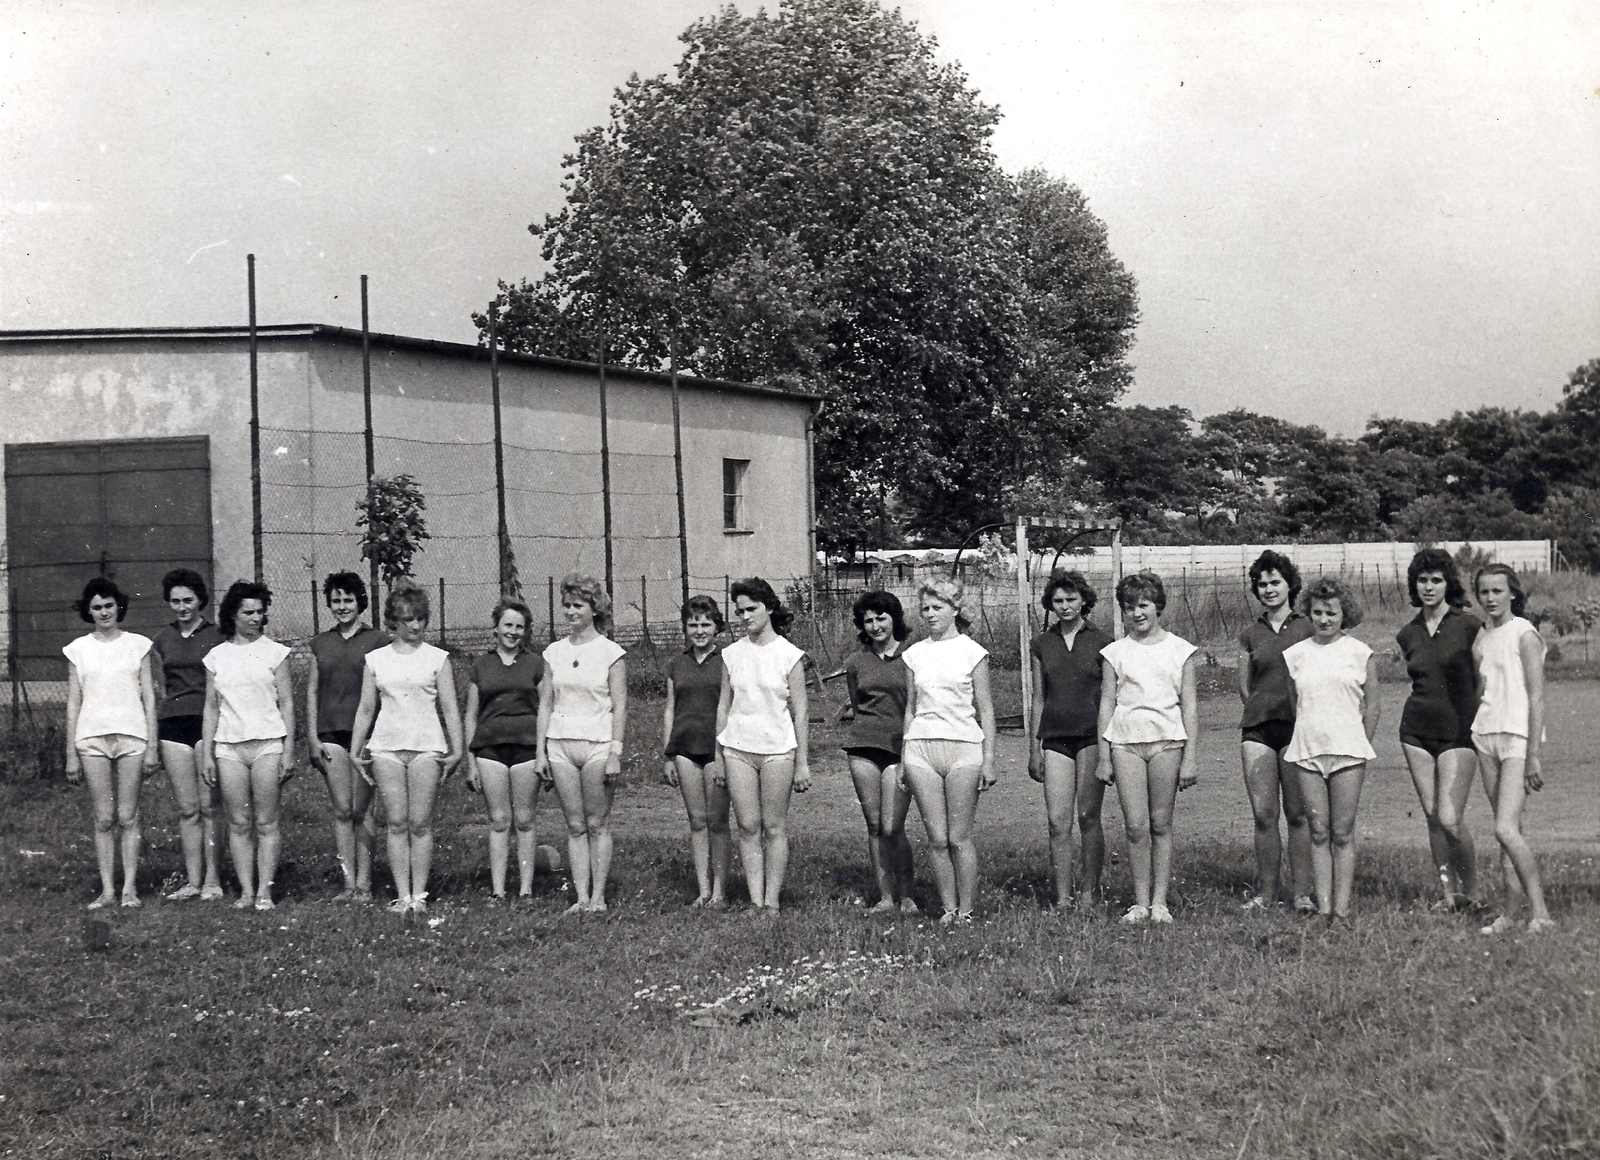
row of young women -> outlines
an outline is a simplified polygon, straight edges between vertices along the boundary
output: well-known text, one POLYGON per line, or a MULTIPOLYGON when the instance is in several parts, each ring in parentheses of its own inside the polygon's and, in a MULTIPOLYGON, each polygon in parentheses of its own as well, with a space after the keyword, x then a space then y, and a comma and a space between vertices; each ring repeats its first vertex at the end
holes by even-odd
MULTIPOLYGON (((361 623, 367 595, 358 575, 337 572, 323 586, 336 626, 314 638, 305 712, 309 756, 328 781, 346 898, 371 897, 372 786, 385 803, 397 911, 425 910, 434 798, 440 781, 466 760, 469 785, 487 798, 492 891, 504 898, 513 830, 523 896, 533 888, 535 803, 540 785, 556 788, 567 824, 575 911, 604 909, 612 848, 608 817, 621 762, 627 683, 623 650, 602 634, 610 602, 592 577, 567 576, 560 592, 569 634, 537 656, 524 650, 531 614, 508 600, 493 610, 494 648, 473 661, 463 724, 446 653, 422 641, 429 615, 426 591, 399 585, 385 603, 390 637, 361 623)), ((109 581, 90 581, 80 610, 97 631, 70 646, 69 772, 83 766, 94 792, 103 892, 94 907, 111 902, 117 826, 122 830, 125 905, 136 905, 138 772, 152 760, 143 739, 156 734, 179 807, 189 881, 169 898, 220 897, 213 818, 219 787, 244 894, 235 905, 269 909, 277 852, 278 785, 292 772, 294 714, 284 647, 262 636, 271 593, 241 581, 224 597, 215 630, 201 616, 207 593, 198 575, 174 571, 163 586, 177 620, 152 643, 116 628, 127 602, 109 581), (115 691, 102 679, 121 650, 123 718, 112 731, 100 719, 115 691)), ((1032 641, 1034 709, 1029 773, 1044 784, 1057 902, 1093 904, 1104 851, 1100 814, 1106 784, 1119 787, 1137 899, 1123 921, 1167 923, 1175 794, 1195 781, 1197 721, 1193 646, 1160 626, 1166 597, 1158 576, 1127 576, 1117 588, 1129 634, 1116 643, 1088 620, 1097 595, 1079 573, 1054 573, 1042 601, 1056 622, 1032 641)), ((853 720, 844 745, 868 831, 868 854, 881 897, 871 911, 915 911, 905 817, 917 801, 946 922, 970 919, 978 872, 972 829, 979 794, 994 784, 994 730, 986 652, 962 631, 960 584, 935 580, 918 594, 928 637, 901 651, 909 632, 896 596, 866 592, 853 609, 863 648, 844 665, 853 720)), ((1290 895, 1298 909, 1349 914, 1355 809, 1378 715, 1371 650, 1345 633, 1361 616, 1345 587, 1325 578, 1306 595, 1306 616, 1292 610, 1301 583, 1291 561, 1269 551, 1250 570, 1263 617, 1241 635, 1242 758, 1257 829, 1258 892, 1246 907, 1273 905, 1280 882, 1279 799, 1290 826, 1290 895)), ((766 582, 752 577, 731 590, 744 638, 719 650, 723 618, 714 600, 696 596, 682 610, 687 649, 669 663, 663 750, 666 780, 682 791, 701 906, 725 905, 732 813, 753 908, 776 910, 788 863, 788 796, 810 787, 803 653, 782 636, 790 617, 766 582)), ((1538 746, 1515 738, 1542 737, 1542 652, 1510 569, 1488 568, 1477 578, 1490 629, 1457 610, 1464 594, 1449 556, 1420 552, 1409 573, 1419 617, 1400 634, 1415 686, 1401 728, 1451 908, 1476 900, 1471 843, 1459 820, 1465 796, 1459 743, 1478 716, 1476 735, 1511 882, 1524 885, 1536 930, 1549 923, 1535 865, 1518 826, 1523 787, 1538 788, 1538 746)))

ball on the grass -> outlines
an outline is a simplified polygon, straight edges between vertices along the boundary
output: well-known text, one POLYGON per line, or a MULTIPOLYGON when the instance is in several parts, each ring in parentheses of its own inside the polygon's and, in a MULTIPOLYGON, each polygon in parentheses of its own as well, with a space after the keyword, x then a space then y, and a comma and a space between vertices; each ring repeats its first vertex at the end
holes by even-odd
POLYGON ((549 845, 540 844, 536 847, 535 858, 535 871, 548 873, 559 871, 562 867, 562 858, 558 849, 549 845))

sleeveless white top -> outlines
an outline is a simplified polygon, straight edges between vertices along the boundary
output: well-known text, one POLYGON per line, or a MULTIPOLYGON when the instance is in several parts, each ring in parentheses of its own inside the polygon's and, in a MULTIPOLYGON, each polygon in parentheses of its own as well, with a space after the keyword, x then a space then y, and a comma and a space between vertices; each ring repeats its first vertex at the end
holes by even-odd
POLYGON ((275 671, 291 651, 288 647, 263 635, 247 645, 227 639, 207 653, 201 662, 212 676, 217 695, 218 715, 214 742, 232 743, 287 737, 287 728, 278 704, 275 671))
POLYGON ((376 751, 410 751, 444 754, 447 747, 437 703, 439 673, 448 662, 448 653, 435 646, 422 642, 412 653, 400 653, 393 643, 365 655, 364 666, 372 672, 380 700, 380 709, 376 725, 367 743, 369 749, 376 751))
POLYGON ((1184 665, 1197 647, 1169 631, 1157 644, 1144 644, 1129 635, 1102 648, 1103 661, 1112 666, 1117 678, 1115 707, 1104 738, 1114 744, 1131 744, 1188 739, 1180 708, 1184 665))
POLYGON ((1482 736, 1494 733, 1506 733, 1527 738, 1530 706, 1525 680, 1526 676, 1520 650, 1521 639, 1530 635, 1539 642, 1541 655, 1546 648, 1537 628, 1525 618, 1514 616, 1497 629, 1486 624, 1480 629, 1473 646, 1483 691, 1480 704, 1472 726, 1472 734, 1482 736))
POLYGON ((152 647, 152 641, 145 636, 124 630, 112 641, 102 641, 92 633, 72 640, 62 651, 76 669, 81 693, 80 707, 74 741, 110 734, 123 734, 148 741, 148 724, 140 689, 140 675, 144 659, 152 647))
POLYGON ((612 665, 625 655, 625 649, 602 634, 583 644, 575 646, 567 636, 554 641, 542 653, 553 694, 552 711, 547 730, 547 738, 605 742, 613 741, 613 705, 610 692, 609 675, 612 665))
POLYGON ((789 706, 789 674, 804 655, 802 650, 780 634, 765 645, 757 646, 746 636, 723 649, 722 656, 732 695, 726 722, 716 741, 726 747, 760 755, 782 754, 797 749, 798 742, 789 706))
POLYGON ((983 734, 973 699, 973 674, 979 662, 988 656, 987 651, 969 636, 958 632, 954 637, 940 641, 924 638, 904 650, 904 661, 912 675, 916 696, 915 714, 903 740, 930 739, 983 742, 983 734))
POLYGON ((1368 662, 1373 649, 1348 634, 1325 646, 1311 638, 1297 643, 1282 652, 1298 698, 1294 729, 1289 746, 1284 751, 1285 760, 1299 763, 1318 756, 1347 756, 1369 761, 1377 757, 1366 735, 1362 716, 1363 694, 1368 662))

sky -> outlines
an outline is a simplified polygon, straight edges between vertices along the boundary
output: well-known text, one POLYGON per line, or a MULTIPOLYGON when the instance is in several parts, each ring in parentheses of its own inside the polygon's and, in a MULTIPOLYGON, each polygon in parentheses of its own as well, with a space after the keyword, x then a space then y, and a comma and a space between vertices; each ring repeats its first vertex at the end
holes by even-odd
MULTIPOLYGON (((1039 167, 1079 185, 1138 284, 1142 308, 1129 403, 1188 406, 1197 416, 1243 407, 1353 436, 1375 414, 1428 420, 1480 405, 1549 409, 1572 369, 1600 353, 1600 4, 1155 3, 1032 4, 1001 0, 915 0, 900 7, 1002 115, 993 146, 1006 169, 1039 167)), ((536 276, 539 248, 525 227, 560 207, 561 160, 578 132, 605 120, 613 90, 630 75, 669 72, 683 50, 676 36, 716 0, 449 0, 280 0, 272 5, 218 4, 211 0, 7 0, 0 20, 0 329, 240 324, 245 320, 245 253, 257 254, 259 321, 359 325, 359 274, 371 275, 371 325, 378 331, 474 342, 469 314, 492 297, 496 281, 536 276)))

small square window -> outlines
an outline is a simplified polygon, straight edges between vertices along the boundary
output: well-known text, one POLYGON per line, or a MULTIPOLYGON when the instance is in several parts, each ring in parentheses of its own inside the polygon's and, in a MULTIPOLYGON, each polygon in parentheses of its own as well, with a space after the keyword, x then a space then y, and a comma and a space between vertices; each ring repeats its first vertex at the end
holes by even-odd
POLYGON ((747 531, 745 507, 745 481, 750 461, 737 459, 723 459, 723 512, 725 532, 738 532, 747 531))

